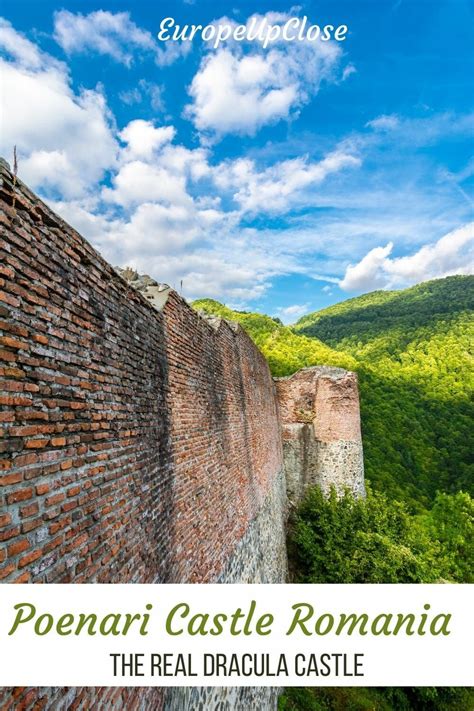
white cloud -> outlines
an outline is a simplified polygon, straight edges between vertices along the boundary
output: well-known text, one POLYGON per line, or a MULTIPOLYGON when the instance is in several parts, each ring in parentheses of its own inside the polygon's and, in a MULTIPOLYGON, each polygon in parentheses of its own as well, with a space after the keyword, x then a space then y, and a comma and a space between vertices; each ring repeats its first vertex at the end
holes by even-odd
POLYGON ((414 117, 404 117, 393 114, 380 116, 368 122, 365 127, 372 128, 375 134, 381 134, 380 138, 384 141, 386 147, 391 140, 398 150, 403 147, 408 147, 412 152, 415 147, 432 145, 447 137, 462 136, 471 136, 474 129, 474 112, 463 114, 457 114, 453 112, 431 113, 426 111, 423 115, 414 117))
POLYGON ((0 27, 0 44, 8 57, 0 58, 0 72, 2 76, 3 110, 0 150, 5 155, 10 156, 13 146, 17 145, 21 175, 33 188, 51 189, 70 197, 85 193, 91 186, 102 178, 105 171, 114 165, 118 148, 114 135, 114 125, 102 93, 97 90, 83 90, 78 94, 73 93, 66 66, 41 51, 22 35, 14 30, 8 22, 2 21, 0 27), (84 150, 86 146, 94 148, 84 150))
POLYGON ((278 307, 276 310, 276 315, 286 324, 294 323, 298 318, 309 312, 310 306, 309 302, 304 304, 296 304, 285 307, 278 307))
POLYGON ((154 202, 166 205, 186 206, 194 208, 195 202, 189 191, 189 185, 211 173, 206 150, 201 148, 193 150, 171 143, 176 133, 174 126, 155 127, 151 121, 135 120, 129 123, 119 135, 122 141, 126 144, 120 153, 119 160, 120 168, 111 178, 111 187, 103 187, 102 196, 106 202, 116 204, 129 209, 135 208, 142 203, 154 202))
POLYGON ((336 150, 317 162, 311 162, 305 157, 278 162, 264 170, 258 170, 254 162, 248 159, 239 159, 220 166, 215 171, 215 183, 222 189, 234 189, 233 197, 243 211, 267 213, 287 211, 294 204, 305 200, 305 188, 319 184, 329 175, 348 167, 357 167, 361 161, 353 155, 336 150))
POLYGON ((184 174, 189 178, 196 181, 211 174, 211 168, 208 161, 209 156, 207 150, 202 148, 196 149, 189 149, 181 145, 166 145, 162 150, 160 159, 162 164, 166 166, 168 170, 178 174, 184 174))
MULTIPOLYGON (((274 42, 264 51, 258 42, 248 43, 251 53, 245 52, 241 44, 230 42, 223 48, 205 55, 189 89, 192 102, 186 109, 186 114, 194 123, 197 129, 208 137, 215 138, 227 133, 254 134, 261 126, 290 118, 317 93, 322 81, 337 81, 336 71, 342 52, 333 42, 284 42, 274 42)), ((283 23, 289 16, 279 13, 270 13, 265 16, 252 16, 268 23, 283 23)), ((247 20, 248 25, 252 17, 247 20)))
POLYGON ((389 131, 397 128, 400 122, 398 117, 395 115, 382 115, 366 123, 366 127, 372 128, 376 131, 389 131))
MULTIPOLYGON (((349 169, 360 165, 359 155, 391 145, 390 162, 405 134, 432 141, 445 130, 465 132, 470 124, 466 118, 443 115, 418 124, 399 117, 400 126, 389 131, 367 131, 350 137, 318 160, 305 156, 290 160, 277 159, 288 146, 269 144, 249 158, 214 162, 210 148, 191 149, 177 143, 174 127, 137 119, 118 129, 100 89, 73 90, 66 65, 43 52, 4 21, 0 21, 0 43, 8 56, 0 64, 4 88, 2 151, 8 158, 15 143, 19 149, 19 176, 35 188, 114 264, 129 264, 179 288, 182 279, 186 297, 210 296, 242 303, 262 296, 275 275, 298 274, 334 283, 349 259, 355 262, 372 247, 378 248, 348 270, 343 283, 365 289, 401 284, 468 269, 468 242, 454 233, 426 248, 419 248, 427 234, 442 234, 467 220, 459 207, 459 193, 451 189, 451 202, 446 200, 444 183, 430 179, 430 187, 413 184, 411 167, 409 184, 393 183, 394 170, 362 175, 349 169), (383 245, 390 241, 412 256, 394 259, 383 245), (253 228, 244 226, 268 214, 286 216, 266 224, 262 218, 253 228), (303 206, 307 209, 296 214, 290 210, 303 206), (308 210, 314 206, 328 209, 308 210)), ((250 90, 268 94, 273 76, 282 77, 280 89, 289 76, 301 91, 300 55, 285 55, 279 68, 268 52, 284 52, 277 44, 264 54, 238 54, 236 47, 228 47, 245 101, 250 90)), ((151 89, 141 81, 130 101, 152 98, 151 89)), ((298 317, 296 304, 288 306, 285 318, 298 317)), ((288 107, 289 115, 297 108, 297 102, 288 107)))
POLYGON ((149 202, 156 202, 179 205, 183 205, 191 200, 187 193, 185 180, 184 176, 177 176, 170 174, 165 167, 150 165, 141 161, 133 161, 125 164, 113 178, 113 188, 104 187, 102 194, 105 200, 128 208, 149 202))
POLYGON ((131 20, 129 12, 112 13, 102 10, 92 12, 87 15, 61 10, 54 14, 54 38, 67 54, 90 52, 109 56, 119 63, 130 66, 137 55, 152 55, 157 65, 162 66, 171 64, 181 56, 187 54, 190 49, 190 44, 174 42, 167 43, 162 49, 149 31, 140 28, 131 20))
POLYGON ((474 274, 474 222, 471 222, 445 235, 435 242, 422 247, 414 254, 397 258, 390 258, 393 243, 370 250, 358 264, 347 267, 345 275, 339 286, 346 291, 368 291, 379 288, 404 287, 424 281, 456 274, 474 274))
POLYGON ((219 134, 233 132, 253 135, 260 126, 288 117, 291 107, 297 103, 298 89, 296 83, 285 83, 277 76, 275 71, 280 63, 278 53, 271 52, 265 60, 257 58, 238 59, 227 49, 205 58, 190 87, 190 93, 195 102, 187 108, 187 113, 200 131, 214 131, 219 134), (252 66, 251 59, 255 59, 252 66))
POLYGON ((150 159, 155 151, 164 144, 172 141, 176 132, 174 126, 155 127, 152 122, 139 119, 132 121, 123 129, 119 135, 122 140, 127 143, 126 154, 127 158, 132 159, 141 158, 146 159, 150 159))
POLYGON ((347 291, 368 291, 384 287, 387 283, 387 279, 383 269, 386 259, 393 249, 393 243, 390 243, 384 247, 377 247, 371 250, 355 265, 349 265, 346 270, 345 276, 340 283, 340 287, 347 291))
POLYGON ((341 81, 345 81, 352 75, 358 72, 355 66, 351 63, 349 63, 344 69, 342 74, 341 81))
POLYGON ((25 37, 16 31, 8 21, 0 17, 0 46, 4 52, 14 60, 19 66, 33 70, 40 70, 46 62, 51 66, 61 69, 61 64, 41 51, 37 46, 32 43, 25 37))
MULTIPOLYGON (((27 157, 21 160, 21 172, 23 176, 27 176, 28 184, 40 186, 44 192, 60 190, 62 195, 69 196, 75 196, 77 193, 82 180, 81 176, 65 151, 54 151, 39 150, 33 152, 27 157)), ((85 184, 82 188, 86 189, 85 184)))
POLYGON ((133 87, 133 88, 119 92, 118 96, 121 101, 125 104, 130 106, 141 103, 143 101, 143 97, 138 87, 133 87))
POLYGON ((423 246, 415 254, 391 260, 384 266, 392 281, 409 284, 430 279, 443 277, 455 274, 469 274, 474 272, 474 222, 471 222, 447 234, 434 243, 423 246))
POLYGON ((137 208, 131 217, 130 221, 123 225, 121 229, 112 231, 110 243, 115 242, 119 251, 126 255, 131 252, 143 261, 150 256, 172 254, 176 255, 187 245, 200 237, 202 228, 199 223, 198 216, 190 209, 185 206, 174 204, 167 205, 143 202, 137 208))

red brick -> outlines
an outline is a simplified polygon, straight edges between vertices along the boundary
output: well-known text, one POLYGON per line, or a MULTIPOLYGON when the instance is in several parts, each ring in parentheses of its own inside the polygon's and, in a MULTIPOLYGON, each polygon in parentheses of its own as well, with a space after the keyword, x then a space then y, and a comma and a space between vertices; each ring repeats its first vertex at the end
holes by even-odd
POLYGON ((14 307, 18 307, 20 304, 20 300, 15 297, 5 292, 1 291, 0 292, 0 301, 1 301, 10 305, 14 307))
POLYGON ((0 360, 5 361, 11 362, 15 362, 17 358, 17 354, 3 349, 0 349, 0 360))
POLYGON ((23 476, 22 472, 17 472, 1 476, 0 477, 0 486, 5 486, 17 483, 23 480, 23 476))
POLYGON ((28 454, 24 454, 20 455, 15 458, 15 467, 26 467, 37 462, 38 462, 38 455, 35 453, 30 453, 28 454))
POLYGON ((3 375, 7 377, 20 378, 24 378, 26 375, 25 371, 17 368, 6 368, 4 369, 3 370, 3 375))
POLYGON ((51 439, 51 442, 52 446, 56 447, 63 446, 66 444, 66 438, 64 437, 55 437, 51 439))
POLYGON ((50 485, 46 483, 42 484, 40 484, 36 486, 36 494, 39 496, 43 495, 49 492, 50 490, 50 485))
POLYGON ((19 349, 28 350, 28 343, 23 341, 18 340, 9 336, 0 336, 0 344, 7 347, 15 349, 19 349))
POLYGON ((20 515, 22 518, 26 518, 30 516, 34 515, 38 513, 39 509, 38 503, 34 502, 34 503, 28 505, 20 508, 20 515))
POLYGON ((24 556, 19 560, 18 565, 21 569, 22 568, 32 563, 42 556, 43 553, 42 550, 37 550, 29 553, 24 556))
POLYGON ((27 488, 21 489, 11 493, 7 497, 7 502, 9 505, 12 504, 30 499, 33 495, 33 488, 29 487, 27 488))
POLYGON ((16 567, 14 563, 10 562, 3 566, 0 566, 0 580, 1 580, 7 577, 13 572, 15 571, 16 567))
POLYGON ((27 406, 32 403, 32 399, 26 397, 20 396, 4 395, 0 395, 0 405, 13 406, 27 406))
POLYGON ((8 513, 3 513, 1 514, 0 515, 0 528, 2 528, 10 524, 12 519, 11 520, 11 515, 8 513))
MULTIPOLYGON (((31 578, 31 576, 30 572, 26 571, 25 571, 12 580, 13 583, 18 584, 24 584, 30 582, 31 578)), ((33 708, 36 708, 36 704, 35 707, 33 708)))
POLYGON ((81 489, 81 486, 75 486, 68 489, 66 493, 67 497, 71 497, 75 496, 80 493, 81 489))
POLYGON ((49 439, 32 439, 34 440, 29 440, 27 441, 25 447, 31 449, 35 448, 37 449, 44 448, 48 445, 49 441, 49 439))
POLYGON ((8 547, 8 556, 13 557, 20 553, 24 552, 26 550, 30 547, 29 541, 26 539, 22 539, 11 543, 8 547))
POLYGON ((61 492, 50 497, 46 498, 45 503, 48 506, 53 506, 65 500, 66 496, 65 494, 61 492))

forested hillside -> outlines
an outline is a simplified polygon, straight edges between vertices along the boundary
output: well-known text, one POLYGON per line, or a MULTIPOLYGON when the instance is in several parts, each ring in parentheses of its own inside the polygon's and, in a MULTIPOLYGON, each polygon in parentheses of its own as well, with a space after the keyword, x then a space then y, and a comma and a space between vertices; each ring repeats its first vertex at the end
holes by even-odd
POLYGON ((283 326, 278 320, 262 315, 232 311, 215 301, 203 300, 193 303, 196 308, 241 323, 267 358, 274 375, 287 375, 304 366, 324 363, 357 370, 359 376, 366 473, 373 486, 388 495, 421 509, 432 502, 437 490, 452 492, 462 489, 471 492, 474 480, 472 458, 473 445, 472 436, 473 407, 474 277, 458 276, 425 283, 403 291, 379 291, 349 300, 302 318, 293 328, 283 326))
POLYGON ((472 464, 473 441, 472 436, 473 408, 474 276, 457 276, 421 284, 403 291, 371 293, 339 304, 302 318, 295 326, 296 333, 321 339, 336 350, 353 356, 358 363, 367 476, 377 487, 402 499, 420 500, 423 504, 432 499, 437 489, 448 491, 466 490, 471 492, 474 479, 472 464))

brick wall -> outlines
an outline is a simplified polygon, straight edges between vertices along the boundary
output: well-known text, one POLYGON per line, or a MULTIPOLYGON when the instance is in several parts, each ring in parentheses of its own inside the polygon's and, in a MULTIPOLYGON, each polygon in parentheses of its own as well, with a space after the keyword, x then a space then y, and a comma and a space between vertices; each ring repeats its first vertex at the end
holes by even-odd
MULTIPOLYGON (((266 362, 242 329, 200 317, 174 292, 167 293, 159 311, 114 271, 82 237, 56 216, 21 183, 14 186, 10 172, 2 167, 0 193, 0 380, 0 453, 0 581, 5 582, 196 582, 236 580, 284 582, 286 570, 284 540, 285 493, 282 476, 282 450, 274 387, 266 362), (266 556, 263 545, 273 551, 266 556)), ((159 690, 17 689, 0 694, 0 708, 159 708, 163 697, 159 690)))
MULTIPOLYGON (((314 367, 273 383, 266 361, 239 326, 196 314, 176 292, 155 283, 138 292, 88 244, 0 164, 0 582, 38 583, 67 582, 149 583, 175 582, 286 582, 285 526, 288 491, 296 500, 310 482, 326 489, 332 483, 363 492, 363 471, 356 375, 338 369, 314 367)), ((17 688, 0 690, 0 711, 54 709, 166 710, 276 708, 277 689, 116 689, 17 688)))

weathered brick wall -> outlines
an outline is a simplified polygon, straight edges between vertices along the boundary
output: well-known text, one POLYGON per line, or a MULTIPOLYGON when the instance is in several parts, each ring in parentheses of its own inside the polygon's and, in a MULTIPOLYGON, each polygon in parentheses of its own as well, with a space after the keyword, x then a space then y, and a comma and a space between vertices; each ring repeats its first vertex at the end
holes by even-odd
MULTIPOLYGON (((217 319, 200 317, 176 292, 154 284, 141 293, 132 287, 80 236, 52 212, 0 164, 0 582, 95 582, 126 583, 179 582, 286 582, 285 524, 288 492, 295 501, 309 484, 349 486, 363 494, 363 468, 356 375, 328 367, 305 369, 274 384, 263 356, 239 327, 217 319)), ((277 689, 112 689, 0 689, 0 711, 52 709, 89 709, 190 711, 195 708, 276 709, 277 689)))
MULTIPOLYGON (((172 582, 245 581, 284 582, 286 566, 284 542, 285 493, 282 476, 282 450, 274 386, 266 362, 243 331, 228 324, 211 322, 199 316, 174 292, 170 292, 160 312, 128 284, 77 234, 20 183, 15 187, 10 172, 2 167, 0 193, 0 365, 1 369, 0 578, 3 582, 172 582)), ((5 709, 56 708, 160 708, 164 696, 159 690, 91 689, 15 689, 0 694, 5 709)))
POLYGON ((284 467, 288 496, 291 503, 298 503, 308 486, 318 485, 326 494, 333 485, 340 493, 347 487, 357 496, 365 496, 364 472, 357 375, 339 368, 324 366, 317 366, 303 369, 288 377, 276 379, 277 393, 282 430, 284 454, 284 467))

